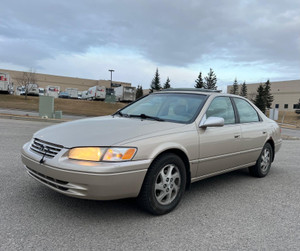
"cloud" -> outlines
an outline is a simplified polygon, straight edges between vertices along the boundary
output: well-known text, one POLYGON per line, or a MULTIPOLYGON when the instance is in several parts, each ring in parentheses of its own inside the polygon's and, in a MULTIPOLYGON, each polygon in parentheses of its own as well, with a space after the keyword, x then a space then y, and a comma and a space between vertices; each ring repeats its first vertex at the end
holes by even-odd
MULTIPOLYGON (((117 48, 108 47, 103 49, 91 48, 88 52, 79 54, 62 54, 50 59, 44 59, 37 62, 41 66, 37 72, 43 72, 49 74, 97 79, 110 79, 110 74, 109 69, 114 69, 113 80, 118 81, 130 82, 133 86, 142 85, 144 89, 149 88, 157 67, 159 70, 161 84, 163 85, 168 77, 170 78, 172 87, 178 87, 193 88, 199 73, 199 67, 197 64, 184 67, 162 65, 158 67, 154 62, 139 55, 135 54, 130 51, 117 48)), ((219 89, 226 91, 226 86, 233 83, 234 78, 237 77, 239 83, 246 81, 247 83, 264 82, 268 79, 288 80, 282 79, 280 73, 284 71, 288 73, 288 70, 282 68, 278 65, 260 65, 259 67, 257 62, 249 64, 229 63, 224 60, 213 61, 206 58, 202 68, 203 77, 207 75, 212 64, 215 65, 214 69, 218 80, 217 85, 219 89), (254 71, 258 75, 252 75, 254 71), (271 67, 275 71, 270 71, 271 67), (269 74, 266 76, 266 71, 269 74)))
MULTIPOLYGON (((102 1, 87 0, 83 1, 75 0, 71 2, 54 0, 48 1, 29 0, 25 1, 12 1, 4 0, 1 5, 5 7, 5 15, 0 15, 0 51, 2 64, 19 65, 41 69, 46 67, 45 63, 58 58, 62 55, 69 55, 71 59, 75 55, 89 55, 92 64, 92 50, 107 50, 112 53, 112 59, 119 52, 122 57, 117 64, 127 70, 125 57, 138 58, 138 61, 133 61, 130 69, 137 67, 141 73, 141 67, 134 62, 138 62, 145 67, 161 68, 184 69, 189 72, 208 71, 209 67, 217 68, 221 65, 229 70, 233 65, 236 70, 241 66, 249 65, 258 72, 267 66, 272 67, 272 71, 286 69, 285 78, 294 77, 299 77, 300 59, 300 35, 298 31, 300 24, 300 4, 299 0, 275 1, 235 0, 221 1, 202 1, 198 0, 184 1, 179 0, 153 1, 120 0, 102 1), (111 52, 112 47, 117 51, 111 52)), ((102 65, 114 64, 107 56, 102 65)), ((85 65, 84 61, 78 64, 85 65)))

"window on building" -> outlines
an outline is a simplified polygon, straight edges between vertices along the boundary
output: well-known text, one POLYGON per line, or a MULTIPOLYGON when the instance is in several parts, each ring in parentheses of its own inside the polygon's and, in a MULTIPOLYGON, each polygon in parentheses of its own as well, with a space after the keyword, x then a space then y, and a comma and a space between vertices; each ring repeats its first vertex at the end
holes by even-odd
POLYGON ((284 104, 284 109, 288 109, 288 104, 284 104))
POLYGON ((293 109, 300 109, 299 104, 294 104, 293 107, 293 109))
POLYGON ((275 104, 275 108, 279 108, 279 104, 275 104))

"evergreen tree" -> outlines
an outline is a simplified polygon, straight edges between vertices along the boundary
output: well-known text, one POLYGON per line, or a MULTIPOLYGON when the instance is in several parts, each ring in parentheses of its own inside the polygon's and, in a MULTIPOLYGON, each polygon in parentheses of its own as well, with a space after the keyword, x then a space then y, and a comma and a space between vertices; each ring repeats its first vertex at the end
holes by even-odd
POLYGON ((240 94, 240 96, 245 97, 247 97, 247 86, 245 82, 245 80, 241 87, 240 94))
POLYGON ((272 103, 274 99, 272 94, 271 93, 271 84, 269 80, 268 79, 264 86, 264 95, 266 108, 271 108, 272 103))
POLYGON ((237 95, 238 93, 238 83, 236 77, 233 84, 233 88, 232 86, 230 93, 233 94, 237 95))
POLYGON ((157 67, 155 75, 152 81, 150 88, 150 92, 153 92, 154 90, 158 91, 161 90, 160 80, 159 71, 158 73, 158 69, 157 67))
POLYGON ((170 81, 169 77, 168 77, 163 87, 163 89, 166 89, 171 88, 170 81))
POLYGON ((142 86, 138 85, 137 89, 136 90, 136 99, 137 99, 143 96, 143 90, 142 86))
POLYGON ((204 88, 204 84, 202 76, 202 72, 200 72, 198 78, 194 81, 197 83, 193 86, 196 88, 204 88))
POLYGON ((265 89, 263 85, 264 84, 260 84, 257 90, 257 93, 254 103, 264 114, 266 110, 265 95, 265 89))
POLYGON ((205 78, 204 88, 207 89, 215 90, 217 89, 216 82, 217 84, 217 79, 216 75, 212 69, 210 67, 210 70, 208 74, 205 78))

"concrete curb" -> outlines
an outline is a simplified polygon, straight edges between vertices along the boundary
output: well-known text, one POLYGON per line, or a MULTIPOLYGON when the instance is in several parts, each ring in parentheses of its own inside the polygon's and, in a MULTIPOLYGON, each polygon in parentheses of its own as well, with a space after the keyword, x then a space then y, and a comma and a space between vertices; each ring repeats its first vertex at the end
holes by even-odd
POLYGON ((0 114, 0 118, 9 119, 21 120, 30 121, 42 122, 55 123, 60 123, 70 121, 72 120, 60 119, 49 119, 51 118, 46 119, 38 117, 28 116, 21 115, 5 114, 0 114))
POLYGON ((285 140, 300 140, 300 138, 286 135, 282 135, 282 139, 285 140))
POLYGON ((297 125, 287 124, 278 123, 278 125, 282 128, 290 129, 295 130, 300 130, 299 126, 298 128, 297 125))
POLYGON ((300 128, 298 127, 293 127, 289 126, 279 125, 281 128, 293 130, 300 130, 300 128))

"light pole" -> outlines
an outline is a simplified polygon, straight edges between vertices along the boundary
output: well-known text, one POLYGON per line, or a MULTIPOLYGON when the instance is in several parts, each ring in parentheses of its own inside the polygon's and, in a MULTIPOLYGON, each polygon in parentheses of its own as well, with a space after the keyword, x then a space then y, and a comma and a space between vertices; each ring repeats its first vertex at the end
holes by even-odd
POLYGON ((107 70, 111 72, 111 88, 112 86, 112 73, 115 71, 113 69, 109 69, 111 70, 107 70))

